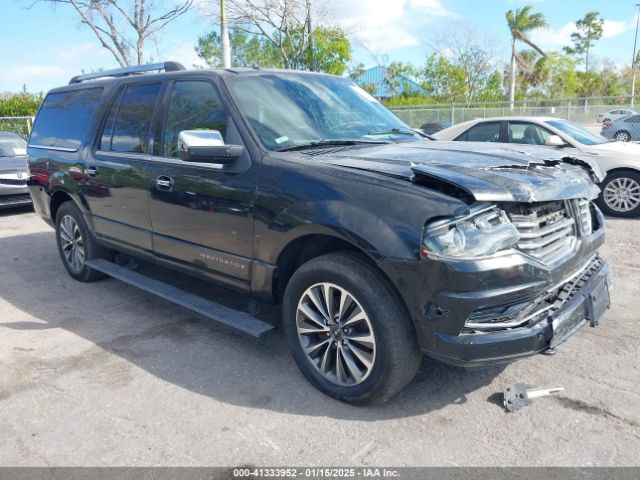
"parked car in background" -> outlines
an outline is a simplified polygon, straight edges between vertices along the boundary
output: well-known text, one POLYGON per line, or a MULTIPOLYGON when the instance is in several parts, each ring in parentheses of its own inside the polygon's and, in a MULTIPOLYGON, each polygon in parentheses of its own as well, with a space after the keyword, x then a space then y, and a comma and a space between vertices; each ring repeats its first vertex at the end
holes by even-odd
POLYGON ((633 115, 637 113, 633 110, 627 109, 616 109, 605 113, 599 114, 597 118, 598 123, 601 123, 605 121, 612 121, 629 115, 633 115))
POLYGON ((27 180, 29 176, 26 154, 27 141, 18 134, 11 132, 0 131, 0 209, 22 206, 31 204, 31 198, 27 186, 27 180))
POLYGON ((606 173, 606 178, 600 183, 601 193, 597 203, 606 214, 622 217, 635 217, 640 215, 640 145, 620 142, 611 142, 602 136, 592 132, 583 126, 563 119, 548 117, 503 117, 497 118, 479 119, 459 124, 434 134, 433 138, 440 140, 487 142, 497 142, 513 144, 542 145, 558 149, 566 149, 568 156, 574 156, 571 150, 576 149, 583 155, 590 155, 595 158, 606 173))
POLYGON ((428 122, 421 125, 420 129, 423 133, 427 135, 431 135, 437 132, 452 126, 451 122, 428 122))
POLYGON ((615 120, 605 120, 602 125, 601 135, 608 139, 624 142, 636 141, 640 140, 640 115, 636 114, 619 118, 615 120))

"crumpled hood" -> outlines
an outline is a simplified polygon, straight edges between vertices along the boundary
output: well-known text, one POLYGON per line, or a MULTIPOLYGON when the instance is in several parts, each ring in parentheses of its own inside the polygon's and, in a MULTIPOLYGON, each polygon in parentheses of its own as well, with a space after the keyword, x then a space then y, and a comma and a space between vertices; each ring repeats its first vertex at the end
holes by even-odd
POLYGON ((0 177, 7 178, 13 178, 18 173, 25 174, 28 170, 28 162, 26 156, 17 156, 13 157, 0 157, 0 177))
POLYGON ((600 182, 605 176, 596 161, 581 153, 579 158, 569 157, 566 151, 561 152, 543 147, 518 145, 509 146, 486 143, 454 142, 434 142, 421 141, 385 145, 357 150, 351 149, 321 156, 322 161, 335 165, 379 173, 419 183, 423 180, 439 181, 458 187, 474 197, 476 201, 502 201, 529 202, 583 198, 595 199, 600 192, 594 181, 600 182))

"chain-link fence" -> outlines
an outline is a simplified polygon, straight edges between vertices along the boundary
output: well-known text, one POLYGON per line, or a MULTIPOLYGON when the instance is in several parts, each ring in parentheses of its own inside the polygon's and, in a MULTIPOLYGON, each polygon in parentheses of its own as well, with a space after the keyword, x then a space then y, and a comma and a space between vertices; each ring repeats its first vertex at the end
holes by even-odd
POLYGON ((0 131, 8 131, 18 133, 26 139, 28 138, 31 132, 32 123, 33 117, 0 117, 0 131))
POLYGON ((549 116, 567 119, 584 124, 594 124, 599 122, 598 116, 612 110, 627 109, 633 110, 630 97, 595 97, 591 98, 582 98, 551 100, 545 100, 533 102, 517 102, 512 110, 508 102, 499 103, 438 105, 391 107, 392 111, 405 122, 414 128, 418 128, 426 123, 435 122, 445 124, 455 124, 479 118, 484 118, 508 116, 549 116))

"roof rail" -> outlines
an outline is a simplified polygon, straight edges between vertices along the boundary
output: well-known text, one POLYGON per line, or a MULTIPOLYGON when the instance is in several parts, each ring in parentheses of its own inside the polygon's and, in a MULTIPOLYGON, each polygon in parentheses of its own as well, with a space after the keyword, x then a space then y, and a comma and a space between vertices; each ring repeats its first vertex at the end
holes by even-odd
POLYGON ((160 63, 133 66, 117 69, 109 70, 74 76, 69 83, 70 84, 80 83, 84 81, 107 77, 121 77, 154 71, 163 71, 168 72, 185 70, 184 66, 178 62, 170 61, 160 63))

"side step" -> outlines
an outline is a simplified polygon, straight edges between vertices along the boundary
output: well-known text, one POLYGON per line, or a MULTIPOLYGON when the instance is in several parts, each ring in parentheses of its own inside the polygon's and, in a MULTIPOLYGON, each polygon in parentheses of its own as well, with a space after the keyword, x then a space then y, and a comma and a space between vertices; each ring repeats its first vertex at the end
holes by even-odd
POLYGON ((258 338, 264 337, 266 333, 274 329, 272 325, 248 314, 206 299, 190 293, 173 286, 143 275, 134 271, 103 259, 86 261, 86 265, 107 275, 191 310, 223 324, 258 338))

